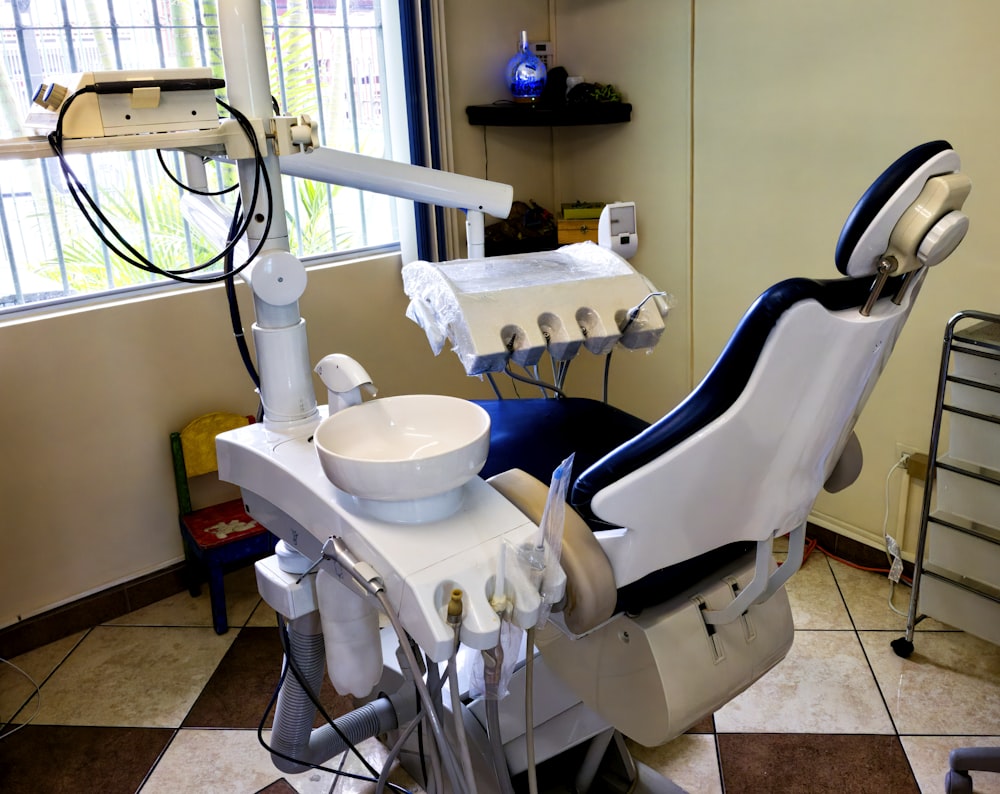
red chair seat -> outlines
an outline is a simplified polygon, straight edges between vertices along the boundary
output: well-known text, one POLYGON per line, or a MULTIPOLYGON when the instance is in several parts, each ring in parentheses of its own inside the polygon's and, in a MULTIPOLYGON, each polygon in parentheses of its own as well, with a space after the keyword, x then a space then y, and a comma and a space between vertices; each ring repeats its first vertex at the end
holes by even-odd
POLYGON ((197 510, 180 518, 194 543, 201 549, 211 549, 264 533, 266 529, 246 513, 243 508, 242 500, 236 499, 197 510))

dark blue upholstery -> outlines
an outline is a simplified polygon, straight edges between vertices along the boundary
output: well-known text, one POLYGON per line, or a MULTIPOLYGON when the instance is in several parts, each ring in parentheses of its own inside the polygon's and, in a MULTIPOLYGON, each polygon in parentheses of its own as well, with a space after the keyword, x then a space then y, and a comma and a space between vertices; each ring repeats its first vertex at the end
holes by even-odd
MULTIPOLYGON (((581 474, 574 484, 568 501, 590 522, 595 519, 590 509, 590 501, 600 490, 645 465, 721 416, 739 397, 747 383, 770 333, 784 312, 800 301, 812 299, 831 311, 863 306, 867 298, 872 280, 842 279, 821 281, 805 279, 789 279, 770 288, 759 297, 745 314, 716 363, 698 387, 676 408, 627 443, 613 450, 581 474)), ((893 294, 895 285, 891 281, 885 295, 893 294)))
MULTIPOLYGON (((828 280, 788 279, 762 293, 743 317, 727 345, 706 377, 682 403, 652 425, 597 401, 580 399, 489 401, 479 403, 490 413, 492 421, 490 454, 482 474, 487 477, 511 468, 521 468, 547 484, 556 466, 570 453, 576 453, 574 477, 568 501, 595 530, 603 526, 591 508, 591 500, 603 489, 648 464, 723 415, 733 405, 747 385, 772 330, 786 311, 801 301, 814 300, 831 312, 863 307, 874 283, 874 277, 828 280)), ((837 243, 836 264, 845 273, 852 253, 880 211, 905 182, 930 159, 952 148, 946 141, 935 141, 916 147, 894 162, 872 185, 854 207, 837 243)), ((754 544, 733 543, 644 577, 618 590, 618 611, 637 612, 694 585, 703 575, 745 554, 754 544)), ((879 300, 889 300, 903 284, 900 276, 887 282, 879 300)))

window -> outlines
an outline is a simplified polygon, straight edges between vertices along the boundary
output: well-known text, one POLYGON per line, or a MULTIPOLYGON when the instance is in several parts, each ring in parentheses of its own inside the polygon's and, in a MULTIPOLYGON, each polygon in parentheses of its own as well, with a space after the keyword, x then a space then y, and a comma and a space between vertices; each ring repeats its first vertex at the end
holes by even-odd
MULTIPOLYGON (((155 67, 209 66, 218 77, 223 77, 217 21, 217 0, 0 0, 0 139, 33 134, 22 126, 36 87, 53 74, 155 67)), ((318 123, 322 145, 379 157, 391 156, 384 89, 386 77, 380 0, 263 0, 262 9, 274 98, 283 113, 309 116, 318 123)), ((83 220, 68 192, 56 159, 0 161, 0 310, 49 300, 88 295, 150 283, 158 277, 132 267, 107 252, 83 220)), ((174 268, 205 261, 218 252, 185 218, 179 206, 180 188, 166 175, 154 151, 69 156, 75 172, 126 239, 158 265, 174 268)), ((326 258, 349 251, 394 243, 398 238, 393 200, 343 187, 283 177, 292 251, 304 259, 326 258)), ((217 164, 210 169, 210 186, 219 187, 235 182, 234 166, 217 164)), ((178 152, 163 152, 166 166, 183 180, 183 156, 178 152)), ((231 210, 235 196, 221 197, 231 210)))

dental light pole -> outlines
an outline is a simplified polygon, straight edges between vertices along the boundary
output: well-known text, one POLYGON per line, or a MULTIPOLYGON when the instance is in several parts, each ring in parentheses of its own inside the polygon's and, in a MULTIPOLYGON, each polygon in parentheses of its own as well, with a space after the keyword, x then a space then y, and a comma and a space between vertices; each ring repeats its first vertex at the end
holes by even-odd
MULTIPOLYGON (((253 293, 256 320, 252 329, 261 380, 260 386, 265 422, 287 426, 315 420, 317 412, 304 319, 300 316, 298 302, 305 289, 307 279, 303 263, 290 253, 280 178, 282 173, 467 211, 468 255, 473 258, 483 257, 483 213, 507 217, 513 196, 510 186, 401 163, 324 148, 279 157, 272 142, 262 142, 265 167, 273 189, 269 201, 259 190, 254 204, 251 196, 256 162, 241 159, 238 164, 243 206, 253 215, 248 234, 251 251, 264 234, 266 217, 272 218, 260 256, 243 274, 253 293)), ((225 0, 219 4, 219 26, 229 102, 250 118, 256 129, 266 129, 273 115, 260 0, 225 0)))

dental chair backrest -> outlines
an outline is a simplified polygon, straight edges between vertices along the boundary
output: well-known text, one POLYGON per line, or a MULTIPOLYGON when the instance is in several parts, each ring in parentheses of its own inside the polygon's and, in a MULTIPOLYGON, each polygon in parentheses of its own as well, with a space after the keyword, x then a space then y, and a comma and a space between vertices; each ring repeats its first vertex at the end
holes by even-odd
POLYGON ((837 246, 836 265, 847 278, 830 281, 790 279, 764 292, 747 312, 720 358, 693 393, 673 411, 584 471, 573 484, 569 502, 589 520, 624 529, 601 541, 620 588, 656 571, 737 541, 766 541, 804 525, 814 501, 842 455, 858 417, 888 359, 929 268, 948 256, 963 238, 969 222, 960 210, 971 185, 949 143, 939 140, 914 148, 890 166, 861 198, 847 221, 837 246))

